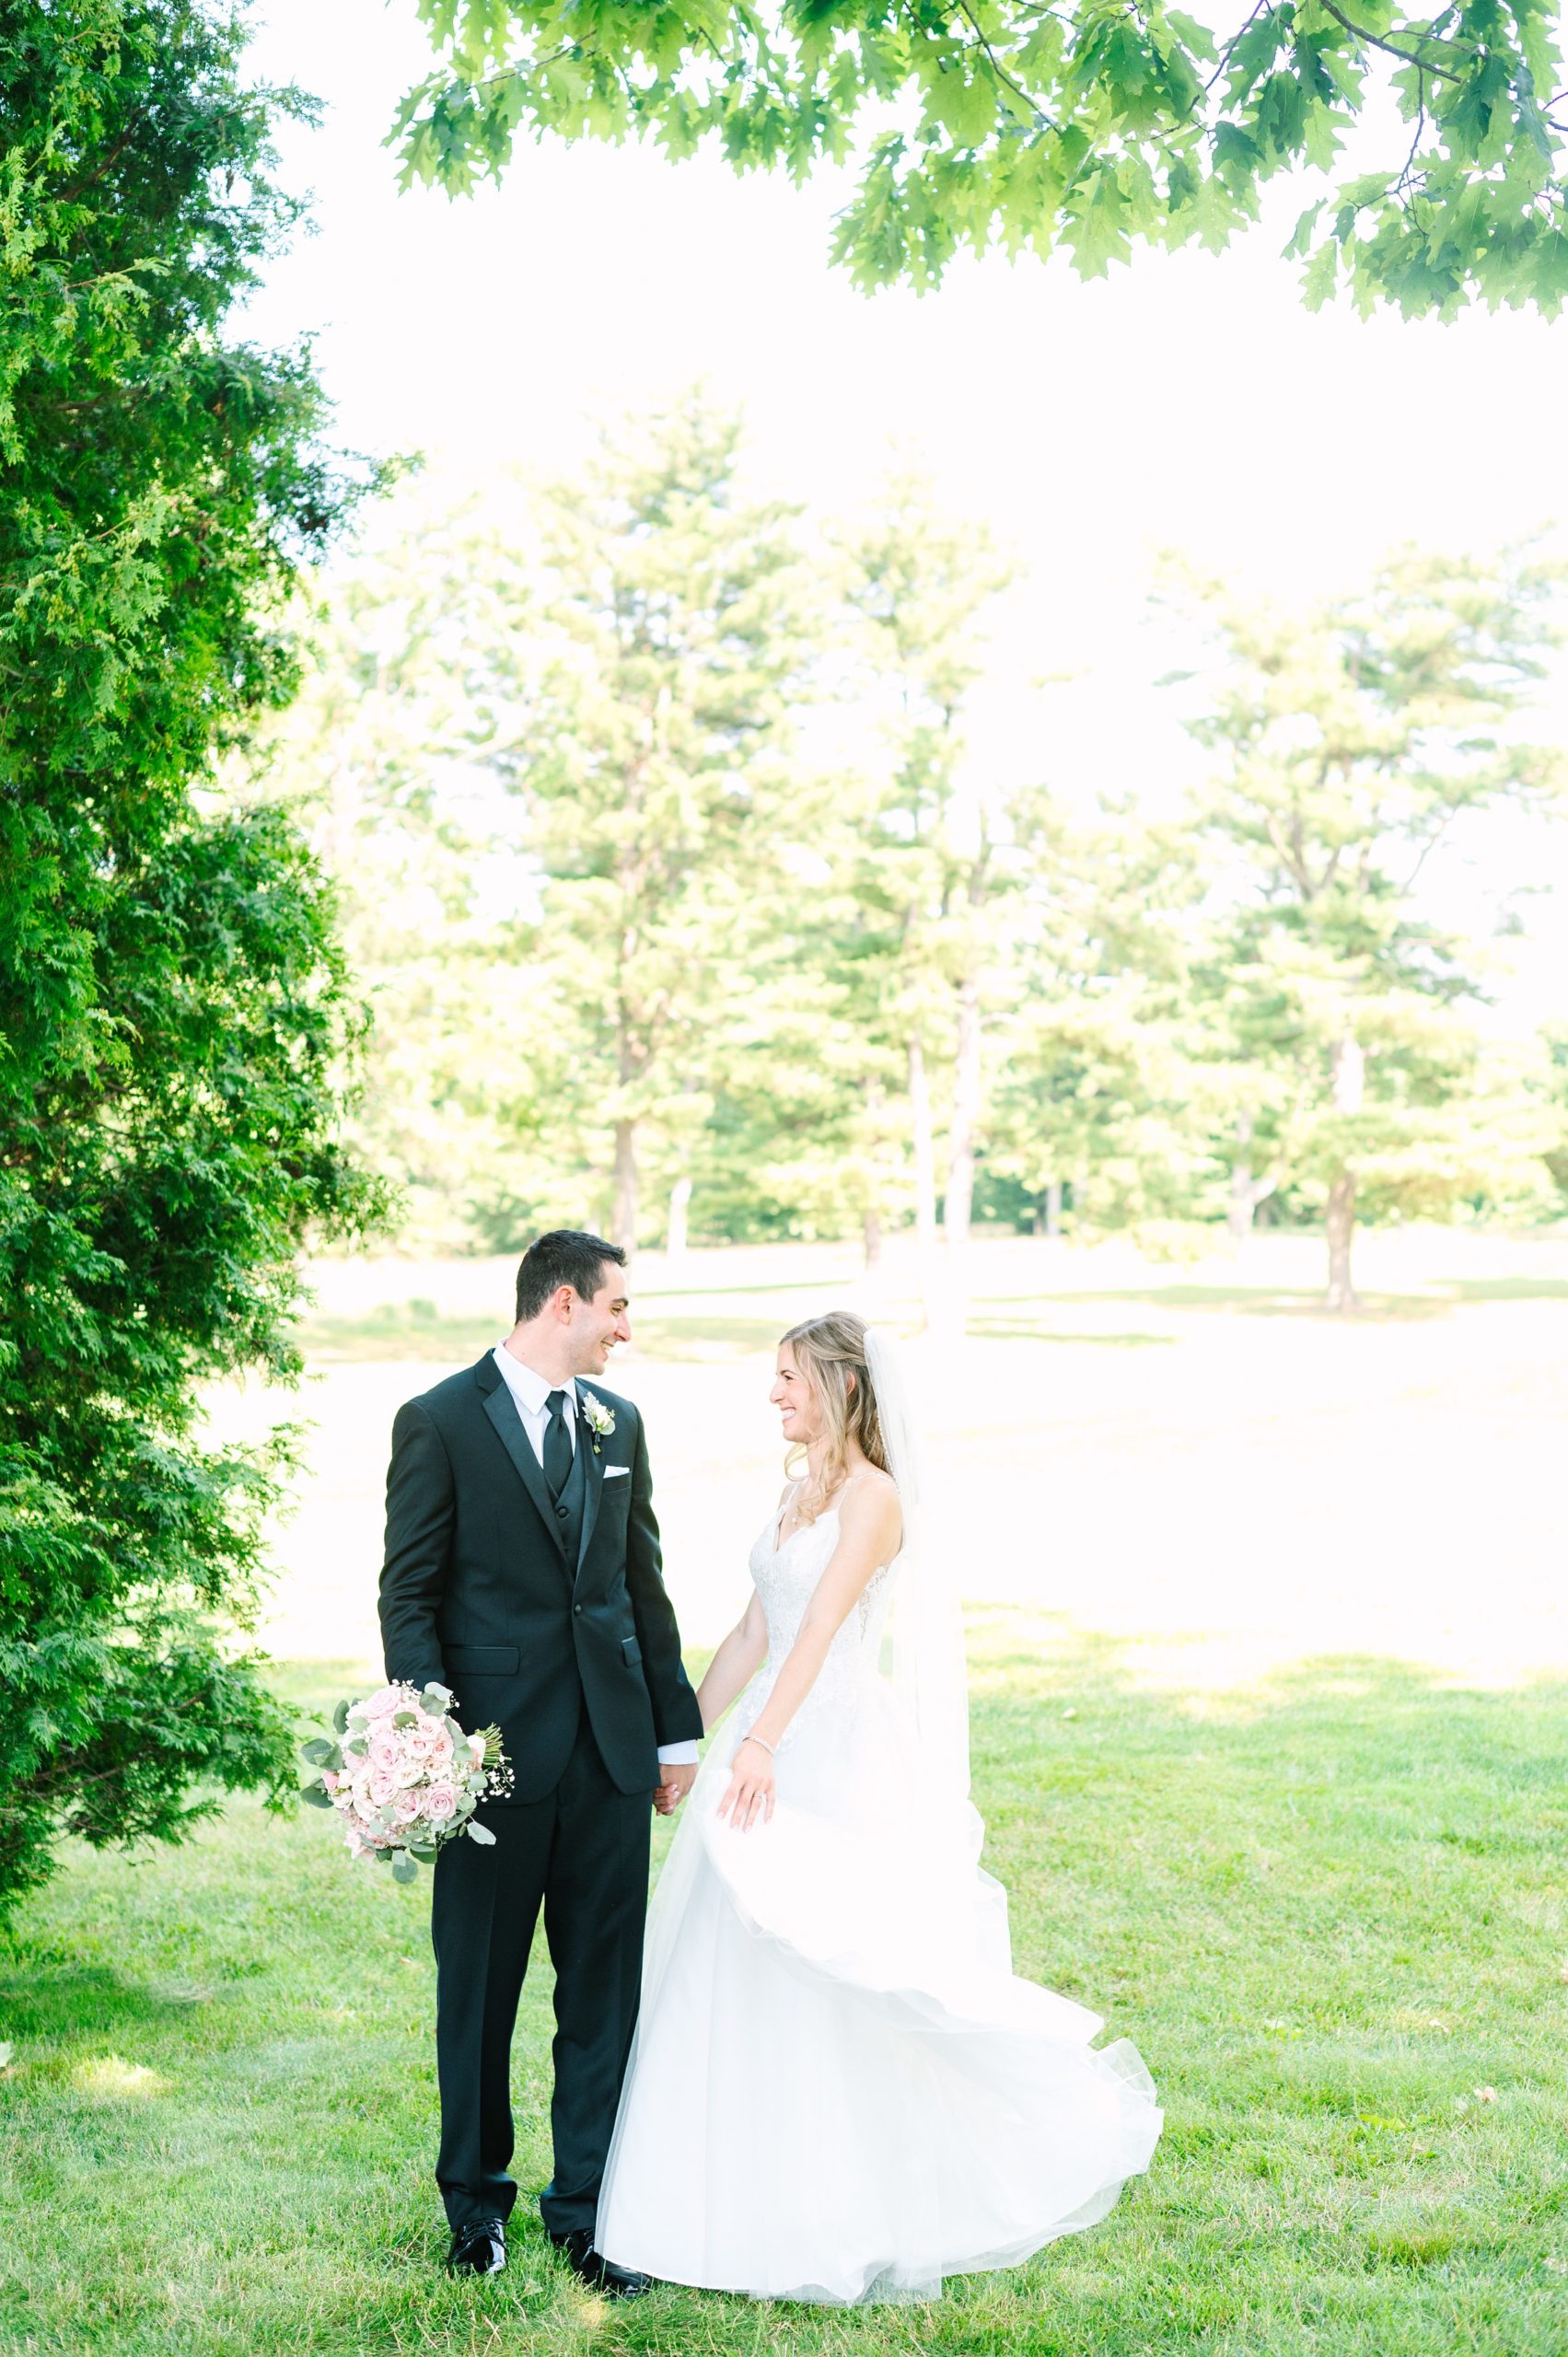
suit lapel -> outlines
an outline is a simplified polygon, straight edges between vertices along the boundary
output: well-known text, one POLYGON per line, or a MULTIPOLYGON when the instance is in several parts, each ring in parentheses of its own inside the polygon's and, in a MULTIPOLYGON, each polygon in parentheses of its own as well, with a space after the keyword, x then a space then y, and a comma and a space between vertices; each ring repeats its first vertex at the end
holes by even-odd
POLYGON ((577 1562, 578 1573, 586 1561, 598 1515, 603 1481, 602 1458, 595 1445, 595 1437, 582 1411, 583 1393, 579 1386, 577 1396, 576 1443, 583 1458, 585 1484, 581 1538, 577 1562))
POLYGON ((523 1482, 559 1557, 564 1562, 565 1547, 540 1464, 530 1446, 511 1393, 492 1361, 485 1360, 476 1371, 484 1394, 483 1410, 523 1482), (484 1371, 487 1366, 494 1381, 487 1387, 484 1382, 484 1371))

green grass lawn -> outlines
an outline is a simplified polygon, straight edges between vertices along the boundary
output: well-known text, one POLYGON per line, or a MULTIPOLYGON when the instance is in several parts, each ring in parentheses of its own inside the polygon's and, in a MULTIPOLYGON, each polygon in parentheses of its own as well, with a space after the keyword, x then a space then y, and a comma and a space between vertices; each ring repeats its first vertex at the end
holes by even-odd
MULTIPOLYGON (((669 2289, 621 2309, 586 2295, 549 2252, 525 2198, 507 2275, 494 2285, 448 2284, 431 2166, 436 2122, 426 1891, 349 1864, 323 1817, 276 1823, 242 1805, 180 1852, 134 1860, 78 1855, 0 1945, 0 2033, 16 2049, 0 2086, 0 2351, 167 2357, 261 2352, 538 2352, 959 2351, 1107 2357, 1194 2348, 1260 2357, 1313 2351, 1559 2357, 1568 2344, 1568 1691, 1454 1692, 1376 1661, 1322 1664, 1235 1701, 1150 1694, 1119 1676, 1115 1646, 1038 1641, 1000 1611, 976 1626, 975 1777, 994 1868, 1009 1885, 1019 1968, 1095 2005, 1138 2044, 1160 2085, 1168 2124, 1153 2168, 1105 2223, 1009 2275, 954 2282, 939 2306, 843 2312, 764 2306, 669 2289)), ((541 1960, 527 1996, 515 2061, 525 2191, 547 2176, 548 1970, 541 1960)), ((316 1665, 287 1683, 318 1702, 342 1683, 316 1665)))

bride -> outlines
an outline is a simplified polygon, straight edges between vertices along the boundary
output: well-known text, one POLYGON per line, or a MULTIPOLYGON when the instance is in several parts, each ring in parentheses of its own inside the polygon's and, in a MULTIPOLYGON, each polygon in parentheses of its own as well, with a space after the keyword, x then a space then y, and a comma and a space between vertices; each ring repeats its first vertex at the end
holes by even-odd
POLYGON ((1128 2042, 1095 2049, 1098 2016, 1011 1973, 1005 1891, 977 1864, 983 1829, 969 1802, 967 1692, 958 1608, 923 1540, 919 1472, 896 1344, 850 1314, 835 1312, 797 1326, 780 1343, 772 1398, 798 1471, 749 1556, 754 1589, 744 1615, 716 1652, 698 1695, 707 1731, 739 1704, 708 1751, 649 1914, 641 2013, 601 2196, 596 2246, 616 2265, 681 2283, 770 2298, 837 2303, 935 2297, 944 2275, 1005 2267, 1108 2212, 1126 2178, 1147 2166, 1162 2123, 1150 2077, 1128 2042))

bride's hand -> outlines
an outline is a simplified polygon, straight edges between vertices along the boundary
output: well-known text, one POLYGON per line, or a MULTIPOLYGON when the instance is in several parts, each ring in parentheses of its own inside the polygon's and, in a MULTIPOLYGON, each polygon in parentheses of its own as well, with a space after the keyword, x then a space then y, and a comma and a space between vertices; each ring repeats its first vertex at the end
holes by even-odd
POLYGON ((729 1783, 715 1813, 721 1817, 727 1817, 733 1829, 749 1830, 760 1817, 765 1823, 774 1812, 775 1777, 772 1759, 761 1742, 747 1736, 737 1749, 729 1783))

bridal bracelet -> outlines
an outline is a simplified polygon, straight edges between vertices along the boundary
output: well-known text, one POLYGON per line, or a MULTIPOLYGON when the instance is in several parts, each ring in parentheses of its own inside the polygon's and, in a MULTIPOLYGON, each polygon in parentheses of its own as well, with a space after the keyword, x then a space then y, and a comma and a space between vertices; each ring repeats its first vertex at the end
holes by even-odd
POLYGON ((776 1757, 773 1746, 753 1733, 749 1733, 741 1740, 753 1742, 765 1750, 771 1758, 776 1757))

